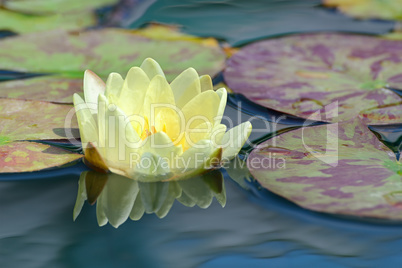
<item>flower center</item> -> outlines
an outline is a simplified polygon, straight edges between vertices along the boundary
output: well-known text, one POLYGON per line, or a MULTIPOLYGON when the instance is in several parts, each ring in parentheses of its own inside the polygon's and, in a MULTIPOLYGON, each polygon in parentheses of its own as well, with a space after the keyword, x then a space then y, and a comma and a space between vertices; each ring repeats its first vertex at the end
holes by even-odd
MULTIPOLYGON (((147 137, 152 135, 158 132, 154 125, 150 126, 148 118, 145 115, 145 120, 144 129, 140 137, 143 140, 145 140, 147 137)), ((164 123, 161 131, 165 132, 166 134, 166 123, 164 123)))

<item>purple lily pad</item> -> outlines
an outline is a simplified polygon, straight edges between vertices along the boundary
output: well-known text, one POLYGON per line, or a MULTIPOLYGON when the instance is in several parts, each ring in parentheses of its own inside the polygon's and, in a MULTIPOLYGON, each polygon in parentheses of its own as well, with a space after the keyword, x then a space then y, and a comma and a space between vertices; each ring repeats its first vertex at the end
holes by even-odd
POLYGON ((376 137, 358 117, 351 121, 335 124, 323 125, 298 129, 278 136, 259 145, 250 155, 248 159, 248 166, 255 179, 264 187, 275 193, 284 197, 307 209, 323 212, 369 217, 402 220, 402 163, 396 160, 395 154, 377 139, 376 137))
POLYGON ((73 133, 74 129, 78 129, 78 125, 73 107, 72 105, 65 105, 39 101, 28 101, 12 99, 0 99, 0 139, 5 136, 9 140, 37 140, 60 139, 65 139, 65 128, 67 127, 73 133))
POLYGON ((36 100, 63 103, 72 103, 73 101, 72 97, 74 93, 82 94, 82 78, 68 78, 53 76, 42 76, 29 79, 15 80, 0 83, 0 98, 11 98, 27 100, 36 100))
POLYGON ((402 100, 401 102, 387 106, 377 108, 368 110, 361 112, 361 114, 360 115, 364 122, 369 122, 372 124, 382 124, 385 122, 388 124, 398 124, 402 123, 402 100))
MULTIPOLYGON (((244 47, 227 61, 227 67, 224 72, 224 78, 229 87, 235 92, 243 94, 248 98, 266 107, 305 118, 319 119, 329 122, 347 121, 357 116, 361 111, 400 102, 401 98, 393 92, 384 88, 388 85, 397 88, 402 88, 402 40, 390 40, 362 35, 318 33, 296 35, 257 42, 244 47), (338 116, 334 116, 332 108, 330 117, 326 106, 336 104, 338 116), (317 110, 325 117, 316 118, 317 110)), ((388 112, 399 112, 395 109, 388 112)))
POLYGON ((12 142, 2 143, 0 138, 0 173, 10 173, 34 171, 63 165, 77 160, 83 157, 83 155, 71 152, 55 147, 49 145, 32 142, 12 142))

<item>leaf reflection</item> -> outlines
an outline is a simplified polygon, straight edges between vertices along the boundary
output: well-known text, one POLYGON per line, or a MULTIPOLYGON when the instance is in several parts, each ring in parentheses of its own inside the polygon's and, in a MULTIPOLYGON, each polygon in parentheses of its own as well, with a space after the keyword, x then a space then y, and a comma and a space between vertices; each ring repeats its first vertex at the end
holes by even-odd
POLYGON ((226 203, 226 195, 223 177, 221 171, 217 170, 212 171, 197 177, 186 180, 165 182, 140 182, 112 173, 100 173, 92 170, 81 173, 76 202, 73 213, 74 220, 78 217, 86 200, 92 205, 96 203, 96 213, 99 226, 105 225, 109 222, 112 226, 116 228, 122 224, 129 218, 135 221, 141 219, 144 214, 155 214, 160 218, 165 217, 168 213, 176 199, 185 206, 192 207, 196 205, 204 209, 210 206, 214 196, 223 208, 226 203))

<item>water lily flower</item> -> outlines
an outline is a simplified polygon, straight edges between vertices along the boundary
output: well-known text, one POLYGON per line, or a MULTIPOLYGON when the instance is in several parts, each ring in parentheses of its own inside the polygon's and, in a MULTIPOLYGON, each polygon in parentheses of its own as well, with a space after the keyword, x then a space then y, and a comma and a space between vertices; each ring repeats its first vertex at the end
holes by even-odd
POLYGON ((95 169, 106 170, 134 179, 146 181, 172 180, 186 178, 218 167, 221 162, 234 158, 249 137, 251 130, 251 122, 245 122, 226 131, 226 126, 221 123, 227 100, 227 93, 225 87, 213 91, 212 80, 208 75, 199 76, 193 68, 186 69, 169 84, 160 66, 154 59, 146 58, 140 67, 132 67, 124 80, 118 73, 111 73, 105 83, 95 74, 87 69, 84 76, 84 101, 78 94, 74 94, 74 102, 85 158, 95 169))

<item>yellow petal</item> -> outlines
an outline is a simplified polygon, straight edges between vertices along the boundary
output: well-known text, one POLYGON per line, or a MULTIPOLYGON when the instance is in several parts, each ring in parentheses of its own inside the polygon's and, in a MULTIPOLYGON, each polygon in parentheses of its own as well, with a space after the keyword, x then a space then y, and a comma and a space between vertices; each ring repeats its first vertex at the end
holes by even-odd
POLYGON ((227 92, 225 88, 221 88, 216 91, 216 92, 220 99, 219 107, 217 113, 214 123, 215 125, 220 124, 221 121, 226 107, 227 99, 227 92))
POLYGON ((251 132, 252 128, 252 127, 251 123, 247 121, 231 129, 227 132, 224 135, 221 142, 223 150, 222 158, 226 161, 233 159, 239 152, 248 138, 251 132))
POLYGON ((211 133, 209 138, 213 143, 216 147, 220 146, 222 140, 227 128, 226 125, 220 124, 216 125, 215 125, 211 133))
POLYGON ((136 152, 140 144, 141 140, 137 133, 134 130, 130 122, 122 110, 118 107, 111 107, 106 110, 105 117, 105 142, 106 140, 105 148, 105 152, 107 164, 111 167, 115 169, 119 169, 123 171, 130 169, 130 158, 132 154, 136 152))
POLYGON ((156 75, 160 75, 163 77, 165 77, 164 73, 162 69, 158 63, 154 60, 150 58, 146 58, 141 65, 140 68, 146 73, 150 80, 152 80, 156 75))
POLYGON ((137 179, 141 181, 147 181, 151 182, 158 181, 162 180, 164 175, 168 174, 170 172, 169 163, 163 158, 157 155, 155 155, 150 152, 146 152, 141 155, 140 160, 136 166, 134 172, 130 177, 137 179))
POLYGON ((185 151, 196 144, 201 140, 206 139, 210 139, 210 136, 213 129, 213 125, 209 122, 205 122, 198 125, 194 128, 190 128, 186 129, 185 136, 184 134, 182 138, 183 140, 179 143, 183 145, 183 150, 185 151))
POLYGON ((201 93, 188 102, 183 108, 182 111, 186 124, 186 128, 194 128, 198 125, 208 122, 214 125, 215 118, 217 114, 220 102, 220 98, 215 91, 209 90, 211 91, 206 91, 201 93))
POLYGON ((87 148, 89 141, 97 145, 98 139, 98 129, 94 118, 89 108, 82 98, 78 94, 74 94, 73 99, 75 109, 79 128, 82 145, 84 149, 87 148))
POLYGON ((118 105, 124 112, 128 116, 135 115, 133 114, 138 114, 141 110, 144 100, 144 98, 150 83, 150 79, 148 77, 142 69, 138 67, 132 67, 129 71, 124 82, 121 92, 118 98, 118 105))
POLYGON ((106 145, 106 121, 105 123, 106 117, 106 111, 109 107, 109 102, 105 95, 101 94, 100 94, 98 98, 98 115, 97 117, 98 121, 98 125, 99 149, 98 149, 101 155, 104 156, 104 149, 106 145))
POLYGON ((157 155, 170 160, 167 162, 171 163, 169 162, 178 155, 181 155, 183 152, 182 146, 175 146, 167 134, 163 132, 158 132, 154 134, 149 136, 148 136, 140 150, 143 153, 147 152, 151 152, 152 154, 157 155))
POLYGON ((154 126, 157 132, 161 131, 165 131, 172 140, 176 139, 180 132, 179 115, 175 105, 174 96, 169 84, 167 82, 165 78, 157 74, 151 81, 148 89, 145 96, 144 101, 143 109, 141 114, 149 121, 148 129, 152 129, 150 128, 154 126))
POLYGON ((106 82, 106 87, 105 94, 107 98, 110 98, 111 95, 115 96, 117 98, 120 94, 123 84, 124 81, 120 74, 116 73, 111 73, 108 77, 107 81, 106 82))
POLYGON ((210 169, 209 163, 210 159, 215 157, 219 157, 219 153, 222 149, 217 147, 209 140, 201 140, 195 145, 184 152, 178 159, 176 163, 176 168, 174 172, 176 173, 178 177, 183 176, 187 174, 194 174, 194 172, 200 172, 206 169, 210 169))
POLYGON ((84 74, 84 83, 83 81, 84 93, 85 101, 90 108, 92 113, 96 113, 97 102, 98 100, 98 95, 105 92, 106 85, 105 84, 96 74, 89 70, 86 70, 84 74))
POLYGON ((199 77, 200 81, 201 91, 202 92, 209 90, 213 90, 213 85, 211 77, 208 75, 204 75, 199 77))
POLYGON ((198 74, 194 68, 188 68, 187 70, 183 71, 180 75, 176 77, 170 85, 172 89, 175 99, 176 106, 180 108, 184 107, 184 105, 197 95, 201 93, 201 89, 200 80, 198 74))

